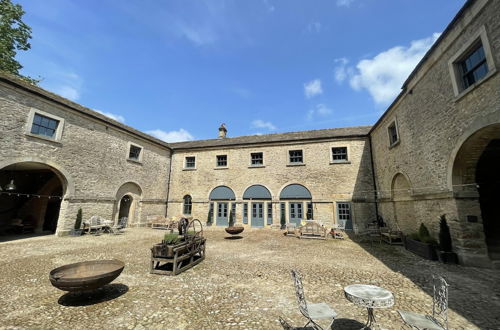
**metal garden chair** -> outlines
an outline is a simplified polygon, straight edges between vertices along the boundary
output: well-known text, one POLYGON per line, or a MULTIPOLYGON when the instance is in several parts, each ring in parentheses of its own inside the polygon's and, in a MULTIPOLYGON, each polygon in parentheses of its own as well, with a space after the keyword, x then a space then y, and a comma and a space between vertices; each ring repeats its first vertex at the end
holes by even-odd
POLYGON ((119 234, 123 233, 124 228, 126 227, 128 218, 126 217, 121 217, 116 224, 109 228, 110 233, 115 234, 119 234))
POLYGON ((432 315, 425 315, 404 311, 398 310, 399 313, 404 322, 411 327, 417 329, 442 330, 448 330, 448 319, 447 315, 448 307, 448 285, 444 278, 433 274, 433 310, 432 315))
POLYGON ((298 302, 300 312, 309 320, 304 326, 304 328, 310 324, 316 329, 323 329, 318 323, 318 321, 327 319, 331 321, 327 329, 331 329, 334 321, 337 314, 330 306, 325 303, 319 303, 313 304, 307 303, 305 297, 302 283, 301 276, 296 270, 291 270, 291 276, 293 280, 295 285, 296 295, 298 302))

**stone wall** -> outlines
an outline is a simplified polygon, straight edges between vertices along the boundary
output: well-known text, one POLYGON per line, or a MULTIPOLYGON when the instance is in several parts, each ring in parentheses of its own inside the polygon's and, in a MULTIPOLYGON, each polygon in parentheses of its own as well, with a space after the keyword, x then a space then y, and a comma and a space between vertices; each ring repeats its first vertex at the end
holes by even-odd
MULTIPOLYGON (((439 226, 438 219, 441 214, 446 214, 450 223, 454 245, 463 262, 470 264, 483 264, 487 261, 485 245, 475 184, 464 185, 465 181, 453 180, 453 171, 462 144, 475 132, 500 122, 500 78, 496 72, 500 63, 500 22, 497 14, 500 10, 500 2, 479 0, 467 9, 428 57, 424 63, 407 83, 404 93, 389 109, 371 131, 376 184, 379 194, 379 210, 384 219, 394 226, 398 223, 396 212, 411 203, 413 228, 407 226, 407 231, 413 230, 421 223, 426 223, 436 239, 439 226), (458 94, 454 90, 450 63, 483 29, 486 33, 495 67, 490 66, 490 73, 474 86, 458 94), (394 189, 394 179, 399 172, 407 178, 410 188, 408 196, 398 200, 398 189, 394 189), (394 120, 397 124, 399 135, 399 144, 389 147, 388 128, 394 120), (478 223, 467 223, 469 215, 478 217, 478 223)), ((469 161, 474 161, 470 154, 465 157, 469 161)))
POLYGON ((20 162, 34 162, 49 165, 64 179, 65 195, 62 202, 57 232, 63 234, 73 227, 78 209, 82 208, 85 220, 94 214, 109 219, 116 220, 119 200, 123 196, 117 196, 120 187, 129 182, 139 187, 142 193, 136 205, 135 219, 131 219, 130 225, 141 225, 148 215, 158 214, 164 215, 166 211, 170 157, 171 150, 163 144, 146 139, 116 125, 111 121, 99 120, 60 104, 43 98, 5 82, 0 84, 0 112, 2 119, 0 126, 0 168, 20 162), (56 142, 32 136, 26 133, 31 125, 28 119, 31 108, 65 119, 60 142, 56 142), (143 146, 142 163, 128 160, 128 142, 143 146))
MULTIPOLYGON (((203 149, 175 150, 172 159, 172 168, 168 212, 168 216, 179 216, 183 214, 183 196, 190 195, 193 201, 192 216, 205 222, 208 216, 210 192, 217 186, 226 186, 232 189, 236 197, 236 222, 242 224, 243 210, 243 194, 250 185, 263 185, 271 192, 273 207, 273 224, 280 224, 280 202, 279 195, 283 188, 290 184, 301 184, 311 192, 314 208, 314 219, 319 220, 330 226, 336 222, 336 207, 335 202, 344 201, 352 202, 354 224, 363 227, 366 221, 374 220, 373 186, 369 144, 367 138, 353 138, 351 139, 333 139, 329 141, 300 143, 289 144, 285 143, 263 144, 251 146, 238 146, 214 149, 207 148, 203 149), (349 162, 345 163, 331 163, 331 147, 347 147, 349 162), (289 164, 289 150, 303 150, 304 164, 300 166, 289 164), (262 152, 264 156, 264 167, 250 167, 250 155, 254 152, 262 152), (188 170, 183 167, 186 156, 194 156, 196 160, 196 170, 188 170), (220 169, 216 167, 216 155, 227 155, 228 168, 220 169)), ((289 213, 287 202, 287 218, 289 213)))

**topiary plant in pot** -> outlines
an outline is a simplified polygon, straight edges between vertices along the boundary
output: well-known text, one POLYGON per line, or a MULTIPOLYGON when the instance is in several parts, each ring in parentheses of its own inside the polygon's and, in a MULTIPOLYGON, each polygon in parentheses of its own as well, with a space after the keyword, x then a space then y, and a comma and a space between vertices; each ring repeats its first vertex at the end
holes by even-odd
POLYGON ((78 209, 80 210, 78 210, 75 223, 74 228, 70 233, 71 236, 81 236, 83 232, 83 229, 81 228, 83 216, 83 213, 81 208, 78 209))
POLYGON ((239 234, 244 231, 244 227, 242 226, 235 226, 235 216, 233 211, 230 211, 229 218, 229 220, 228 227, 224 230, 228 233, 232 235, 236 235, 239 234))
POLYGON ((453 252, 452 247, 452 241, 449 226, 448 226, 445 214, 440 216, 439 246, 438 257, 441 262, 446 263, 456 264, 458 260, 457 254, 453 252))
POLYGON ((284 213, 285 212, 281 213, 280 223, 281 227, 281 231, 282 230, 286 229, 286 218, 284 213))

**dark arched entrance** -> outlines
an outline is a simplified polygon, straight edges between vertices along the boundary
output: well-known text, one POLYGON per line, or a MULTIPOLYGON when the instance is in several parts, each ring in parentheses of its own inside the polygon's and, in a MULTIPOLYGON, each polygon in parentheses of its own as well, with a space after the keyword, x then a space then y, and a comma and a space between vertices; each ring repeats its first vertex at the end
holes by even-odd
POLYGON ((500 187, 500 139, 494 139, 489 142, 480 157, 477 165, 476 176, 477 188, 478 188, 481 213, 488 252, 490 259, 495 260, 500 260, 500 195, 499 191, 500 187))
POLYGON ((130 215, 130 209, 133 201, 133 197, 129 195, 126 195, 121 198, 119 208, 119 219, 125 218, 129 219, 130 215))
POLYGON ((0 169, 0 235, 32 233, 56 233, 62 199, 65 191, 65 180, 59 172, 46 164, 34 162, 19 162, 0 169))

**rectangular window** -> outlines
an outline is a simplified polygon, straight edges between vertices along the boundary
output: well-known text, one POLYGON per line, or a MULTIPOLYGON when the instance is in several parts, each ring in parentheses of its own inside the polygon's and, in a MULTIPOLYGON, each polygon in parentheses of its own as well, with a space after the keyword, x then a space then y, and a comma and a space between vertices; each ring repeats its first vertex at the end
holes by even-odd
POLYGON ((290 150, 289 153, 289 162, 297 164, 298 163, 303 163, 303 154, 302 150, 290 150))
POLYGON ((457 65, 459 66, 462 77, 463 90, 467 88, 475 83, 485 77, 488 72, 488 67, 484 50, 483 46, 480 41, 470 52, 465 55, 464 59, 458 62, 457 65))
POLYGON ((243 222, 244 224, 248 224, 248 205, 249 204, 245 203, 243 205, 243 222))
POLYGON ((217 155, 216 158, 217 167, 226 167, 227 165, 227 155, 217 155))
POLYGON ((272 222, 273 215, 272 204, 273 203, 269 202, 267 204, 267 224, 270 225, 271 225, 273 221, 272 222))
POLYGON ((313 218, 313 206, 312 202, 308 202, 307 205, 307 214, 306 216, 307 220, 312 220, 313 218))
POLYGON ((185 160, 185 168, 195 168, 195 157, 186 157, 185 160))
POLYGON ((55 138, 55 134, 60 121, 35 113, 33 119, 32 127, 30 133, 51 138, 55 138))
POLYGON ((142 150, 142 148, 134 145, 130 145, 129 152, 129 159, 136 160, 140 160, 140 154, 142 150))
POLYGON ((348 159, 347 151, 347 147, 333 147, 332 150, 332 158, 333 162, 338 162, 347 161, 348 159))
POLYGON ((251 164, 252 166, 256 166, 263 165, 263 153, 261 152, 259 153, 251 153, 251 164))
POLYGON ((351 212, 350 203, 346 203, 342 202, 343 203, 338 202, 340 203, 337 203, 337 210, 338 220, 344 220, 346 221, 351 220, 351 212))
POLYGON ((395 122, 393 122, 388 128, 388 132, 389 136, 390 146, 394 145, 396 143, 399 141, 398 131, 395 122))

